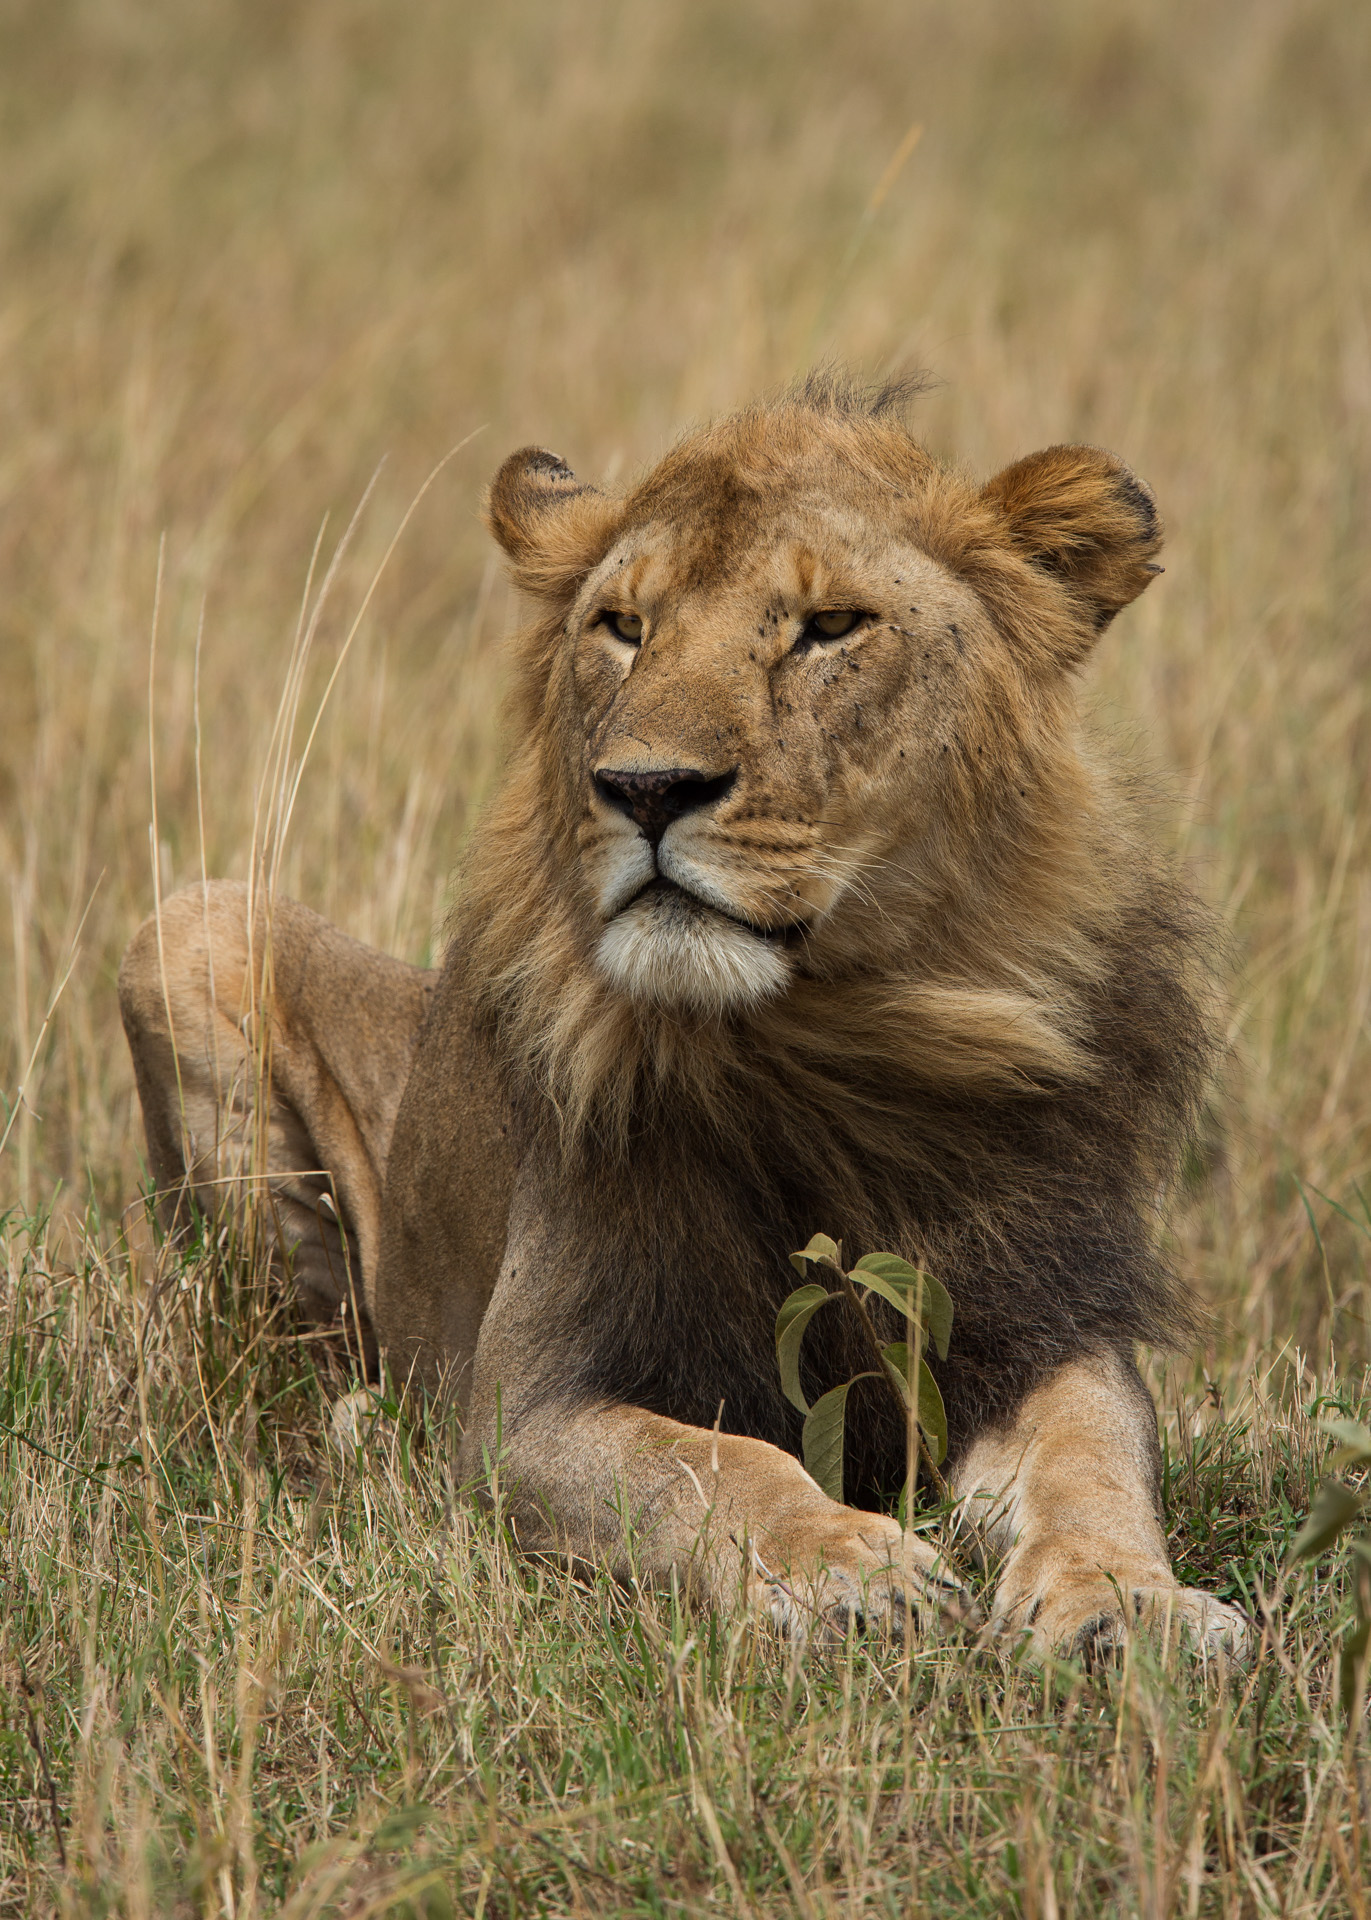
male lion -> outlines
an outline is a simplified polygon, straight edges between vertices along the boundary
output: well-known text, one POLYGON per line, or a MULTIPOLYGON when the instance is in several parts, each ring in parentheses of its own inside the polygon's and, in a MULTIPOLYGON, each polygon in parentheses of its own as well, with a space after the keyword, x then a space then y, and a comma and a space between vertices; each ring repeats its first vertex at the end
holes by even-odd
MULTIPOLYGON (((1088 446, 1056 446, 1013 464, 980 490, 936 463, 902 427, 892 401, 826 379, 689 436, 622 496, 583 486, 556 455, 525 448, 495 476, 487 520, 533 610, 513 649, 509 769, 472 841, 445 967, 433 976, 362 948, 303 907, 224 884, 179 893, 132 941, 119 981, 156 1179, 208 1207, 246 1175, 255 1046, 265 1033, 270 1095, 262 1154, 278 1251, 307 1312, 336 1314, 354 1287, 393 1374, 456 1392, 466 1411, 461 1470, 474 1478, 497 1449, 521 1539, 656 1576, 678 1570, 711 1602, 743 1592, 778 1618, 919 1615, 956 1591, 934 1551, 875 1508, 905 1475, 905 1430, 880 1399, 853 1394, 846 1505, 828 1499, 798 1463, 799 1419, 782 1394, 772 1336, 793 1250, 822 1230, 856 1253, 894 1250, 940 1277, 956 1302, 950 1354, 936 1367, 950 1422, 949 1475, 1003 1554, 994 1617, 1041 1648, 1109 1643, 1138 1615, 1168 1618, 1206 1644, 1242 1648, 1243 1617, 1173 1578, 1160 1519, 1157 1427, 1132 1346, 1184 1334, 1192 1315, 1156 1250, 1155 1205, 1194 1113, 1207 1063, 1202 914, 1154 855, 1077 731, 1075 675, 1104 627, 1149 583, 1162 536, 1151 495, 1115 457, 1088 446)), ((865 1367, 858 1331, 838 1313, 818 1319, 805 1348, 811 1399, 865 1367)))

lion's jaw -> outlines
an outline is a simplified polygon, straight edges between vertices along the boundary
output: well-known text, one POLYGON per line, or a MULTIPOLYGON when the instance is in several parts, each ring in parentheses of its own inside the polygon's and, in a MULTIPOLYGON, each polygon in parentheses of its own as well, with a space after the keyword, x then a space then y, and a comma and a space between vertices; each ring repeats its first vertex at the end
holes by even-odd
POLYGON ((604 925, 594 955, 599 972, 617 989, 635 1000, 664 1009, 680 1008, 709 1016, 756 1006, 783 990, 792 971, 784 946, 787 928, 774 933, 753 924, 719 875, 709 849, 687 819, 667 829, 656 849, 627 820, 614 820, 595 836, 597 910, 604 925))
POLYGON ((667 1009, 679 1008, 708 1016, 754 1007, 785 989, 791 966, 783 949, 771 940, 711 906, 668 879, 653 880, 606 925, 596 950, 597 965, 611 984, 634 999, 667 1009))

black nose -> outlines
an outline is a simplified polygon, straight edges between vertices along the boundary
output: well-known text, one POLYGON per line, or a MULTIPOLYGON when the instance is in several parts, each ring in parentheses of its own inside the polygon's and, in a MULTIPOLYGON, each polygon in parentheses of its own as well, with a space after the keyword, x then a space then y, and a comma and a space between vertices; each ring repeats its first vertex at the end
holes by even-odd
POLYGON ((712 777, 691 768, 639 771, 602 770, 594 775, 595 784, 602 797, 611 805, 633 818, 654 849, 673 819, 722 799, 736 782, 737 769, 712 777))

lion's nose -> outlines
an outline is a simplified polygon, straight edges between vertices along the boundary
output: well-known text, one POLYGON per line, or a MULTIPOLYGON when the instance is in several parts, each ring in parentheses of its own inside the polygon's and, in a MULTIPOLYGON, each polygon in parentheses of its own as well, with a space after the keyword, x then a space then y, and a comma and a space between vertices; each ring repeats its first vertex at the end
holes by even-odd
POLYGON ((737 769, 714 777, 689 767, 646 771, 600 770, 594 776, 595 784, 603 799, 632 818, 654 849, 673 820, 722 799, 736 782, 737 769))

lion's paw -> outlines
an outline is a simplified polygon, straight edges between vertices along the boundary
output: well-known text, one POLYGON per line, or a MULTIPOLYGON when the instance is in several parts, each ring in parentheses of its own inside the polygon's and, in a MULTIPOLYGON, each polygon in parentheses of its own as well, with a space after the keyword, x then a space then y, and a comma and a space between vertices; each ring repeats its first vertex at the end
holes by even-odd
POLYGON ((846 1540, 828 1546, 809 1570, 776 1571, 754 1552, 754 1601, 788 1637, 799 1640, 844 1638, 853 1629, 901 1637, 912 1629, 925 1630, 941 1622, 977 1623, 977 1608, 958 1576, 943 1557, 915 1535, 903 1535, 892 1522, 890 1533, 859 1531, 846 1540))
POLYGON ((329 1442, 345 1465, 356 1461, 358 1450, 378 1436, 388 1437, 391 1424, 385 1417, 383 1398, 374 1387, 364 1387, 347 1393, 334 1402, 330 1410, 326 1431, 329 1442))
POLYGON ((1033 1593, 1009 1591, 998 1594, 990 1631, 1002 1634, 1027 1634, 1030 1650, 1040 1658, 1056 1652, 1095 1661, 1122 1646, 1131 1633, 1141 1631, 1169 1646, 1182 1645, 1202 1657, 1218 1657, 1241 1664, 1251 1653, 1250 1621, 1236 1608, 1198 1589, 1163 1584, 1116 1581, 1093 1570, 1071 1574, 1053 1582, 1050 1590, 1033 1593))

